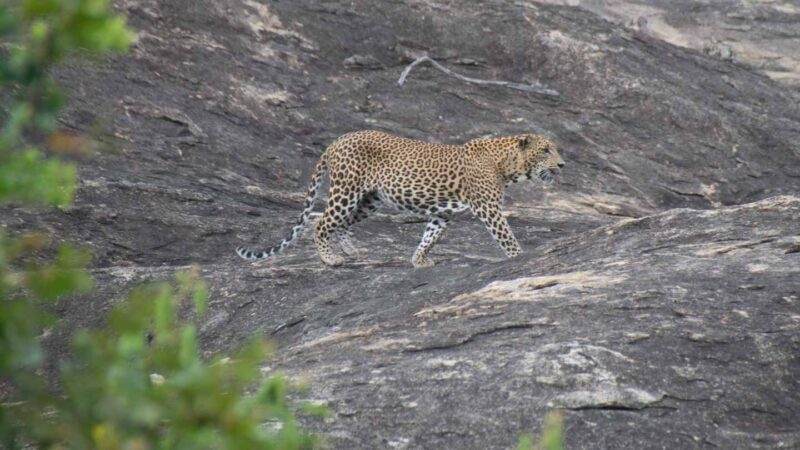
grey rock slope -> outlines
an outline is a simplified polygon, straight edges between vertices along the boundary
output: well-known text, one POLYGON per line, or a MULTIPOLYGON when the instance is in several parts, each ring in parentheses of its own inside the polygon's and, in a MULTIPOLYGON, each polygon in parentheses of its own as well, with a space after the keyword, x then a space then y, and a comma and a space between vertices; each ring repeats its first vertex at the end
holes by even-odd
POLYGON ((537 247, 535 254, 496 264, 407 275, 404 289, 384 274, 364 283, 368 287, 343 295, 326 293, 319 298, 332 306, 306 310, 303 322, 279 333, 287 344, 276 364, 295 376, 315 379, 314 394, 330 404, 335 419, 321 428, 339 448, 511 448, 520 430, 535 429, 546 410, 554 408, 566 410, 568 448, 793 448, 800 445, 796 418, 800 405, 797 389, 800 345, 798 305, 800 197, 777 197, 748 205, 712 211, 676 210, 644 218, 625 220, 537 247), (377 315, 369 305, 380 292, 404 292, 377 315))
POLYGON ((544 0, 545 3, 576 6, 586 9, 626 28, 635 30, 666 41, 677 46, 696 49, 715 57, 749 67, 789 86, 800 88, 800 3, 789 1, 742 0, 735 2, 724 0, 544 0))
MULTIPOLYGON (((312 396, 330 404, 332 420, 308 423, 338 448, 509 448, 523 431, 535 431, 545 410, 565 409, 569 448, 798 447, 800 310, 798 198, 800 186, 800 111, 797 91, 739 63, 681 46, 576 2, 451 1, 263 2, 253 1, 120 0, 117 4, 138 31, 137 43, 127 56, 64 67, 57 74, 72 100, 60 123, 66 129, 91 133, 108 151, 81 163, 81 184, 75 206, 66 212, 4 207, 0 221, 11 233, 39 228, 92 249, 97 290, 88 298, 62 300, 56 307, 63 326, 50 335, 51 369, 67 351, 66 338, 78 326, 102 326, 104 312, 140 281, 164 278, 191 263, 199 264, 212 286, 211 310, 201 323, 204 346, 209 353, 233 347, 254 333, 275 339, 279 349, 269 368, 312 379, 312 396), (319 263, 308 234, 284 256, 254 266, 238 259, 232 250, 242 243, 270 244, 282 238, 298 216, 309 172, 327 144, 344 132, 368 128, 450 144, 489 134, 545 133, 557 141, 567 164, 559 184, 546 188, 533 184, 514 186, 508 196, 509 219, 527 254, 508 262, 479 223, 467 216, 459 217, 432 255, 439 265, 429 270, 412 270, 409 260, 424 225, 388 210, 357 227, 356 236, 366 253, 334 270, 319 263), (542 84, 559 92, 557 97, 465 83, 423 65, 415 68, 401 88, 396 82, 403 67, 424 53, 457 72, 476 78, 542 84)), ((794 13, 777 8, 765 20, 790 24, 794 13)), ((681 7, 670 15, 691 22, 691 8, 681 7)))

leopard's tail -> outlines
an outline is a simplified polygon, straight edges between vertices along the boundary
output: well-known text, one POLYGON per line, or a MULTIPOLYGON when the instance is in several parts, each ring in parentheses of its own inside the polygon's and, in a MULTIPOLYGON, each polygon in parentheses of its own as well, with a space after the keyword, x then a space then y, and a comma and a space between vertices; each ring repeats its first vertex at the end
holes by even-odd
POLYGON ((302 233, 308 222, 313 206, 314 201, 321 186, 323 177, 327 171, 327 154, 324 153, 314 170, 311 181, 308 187, 303 211, 296 224, 292 229, 291 234, 277 245, 272 247, 261 250, 252 250, 243 246, 236 249, 237 254, 244 259, 249 260, 257 260, 266 258, 280 253, 295 242, 302 233))

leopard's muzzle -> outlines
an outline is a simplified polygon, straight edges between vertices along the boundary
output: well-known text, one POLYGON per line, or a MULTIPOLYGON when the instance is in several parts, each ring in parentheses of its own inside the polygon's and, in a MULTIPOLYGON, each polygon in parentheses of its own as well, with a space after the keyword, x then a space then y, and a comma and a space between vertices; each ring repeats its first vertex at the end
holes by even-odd
POLYGON ((540 169, 536 171, 536 175, 544 185, 550 185, 554 183, 557 176, 559 175, 560 171, 559 169, 540 169))

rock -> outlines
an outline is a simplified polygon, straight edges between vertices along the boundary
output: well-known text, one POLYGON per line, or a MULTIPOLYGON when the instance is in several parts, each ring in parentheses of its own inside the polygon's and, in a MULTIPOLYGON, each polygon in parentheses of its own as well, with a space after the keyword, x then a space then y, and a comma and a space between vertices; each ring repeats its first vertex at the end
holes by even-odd
POLYGON ((727 45, 723 44, 719 46, 719 57, 724 60, 732 60, 733 58, 733 51, 729 45, 727 45))
POLYGON ((800 210, 799 197, 782 197, 714 211, 678 210, 610 225, 554 241, 521 258, 472 268, 456 267, 431 275, 435 281, 406 291, 401 304, 394 304, 389 311, 369 312, 378 292, 387 292, 400 281, 372 272, 362 281, 371 288, 350 292, 345 303, 306 318, 307 326, 281 338, 280 365, 292 374, 312 377, 314 394, 328 399, 331 410, 362 411, 341 415, 320 431, 347 429, 348 437, 334 440, 335 447, 368 448, 379 446, 388 432, 407 438, 411 449, 437 443, 449 448, 508 448, 521 429, 535 426, 530 417, 540 417, 549 408, 565 409, 567 445, 571 448, 645 448, 668 441, 676 448, 693 446, 695 438, 726 448, 792 446, 800 443, 800 434, 789 431, 800 400, 794 392, 798 367, 793 356, 800 348, 800 337, 791 313, 796 307, 790 302, 773 300, 799 289, 800 264, 782 250, 784 243, 793 239, 800 210), (724 253, 703 252, 721 242, 750 242, 760 231, 750 226, 761 219, 769 222, 771 239, 724 253), (309 325, 325 317, 345 317, 353 307, 364 312, 321 336, 309 325), (769 290, 743 291, 729 281, 733 273, 737 278, 762 280, 769 290), (416 403, 413 414, 399 406, 406 401, 416 403), (626 433, 612 433, 619 422, 625 422, 626 433), (754 263, 769 265, 769 270, 753 272, 754 263))
MULTIPOLYGON (((76 132, 105 128, 96 138, 112 151, 83 163, 75 208, 63 211, 3 206, 0 222, 10 235, 38 229, 91 248, 96 289, 90 296, 59 301, 60 326, 47 337, 49 374, 68 353, 68 337, 77 327, 102 325, 105 311, 141 281, 168 278, 174 271, 197 263, 212 287, 209 310, 199 325, 206 354, 229 350, 255 333, 275 340, 279 350, 267 369, 311 379, 311 396, 329 406, 333 420, 304 422, 326 436, 334 448, 512 448, 522 432, 537 432, 545 411, 563 408, 568 448, 771 448, 800 446, 796 420, 800 412, 799 322, 800 111, 795 90, 753 71, 762 69, 743 49, 745 32, 728 26, 747 22, 757 37, 792 32, 797 17, 786 3, 748 3, 742 19, 724 2, 612 2, 549 1, 357 2, 212 2, 125 0, 124 5, 141 38, 132 52, 100 62, 67 64, 55 72, 71 101, 59 124, 76 132), (309 231, 282 256, 256 264, 243 263, 233 252, 241 243, 269 245, 281 240, 297 221, 311 170, 326 146, 342 133, 371 128, 438 142, 458 143, 481 136, 534 132, 552 136, 567 164, 559 182, 551 187, 522 182, 507 189, 508 218, 526 254, 507 261, 479 222, 467 214, 457 217, 432 254, 436 267, 414 270, 409 260, 425 225, 387 208, 356 227, 354 237, 366 251, 335 270, 320 264, 309 231), (401 88, 396 82, 404 66, 423 53, 468 77, 548 86, 562 94, 556 99, 501 87, 472 85, 420 64, 401 88), (706 31, 732 47, 735 65, 702 52, 706 31), (693 26, 690 13, 708 18, 696 40, 683 34, 693 26), (629 18, 610 17, 609 7, 629 18)), ((791 61, 797 54, 775 49, 791 61)))
POLYGON ((590 0, 562 1, 554 0, 547 3, 567 3, 593 12, 618 24, 630 24, 653 38, 663 40, 677 46, 705 51, 723 60, 733 60, 760 72, 779 82, 796 89, 800 88, 800 53, 797 46, 797 40, 800 36, 800 6, 793 2, 746 0, 734 3, 724 0, 708 0, 701 3, 690 0, 652 0, 645 2, 637 0, 620 0, 601 2, 590 0))
POLYGON ((724 43, 714 42, 705 48, 705 50, 709 55, 717 57, 724 60, 733 60, 733 51, 731 46, 724 43))

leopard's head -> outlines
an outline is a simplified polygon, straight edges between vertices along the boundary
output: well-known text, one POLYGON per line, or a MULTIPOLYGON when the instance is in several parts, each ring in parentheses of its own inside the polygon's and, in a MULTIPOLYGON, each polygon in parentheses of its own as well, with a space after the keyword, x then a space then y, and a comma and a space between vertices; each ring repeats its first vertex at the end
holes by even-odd
POLYGON ((549 139, 543 136, 537 135, 524 135, 519 138, 518 143, 521 161, 520 174, 530 179, 535 176, 546 185, 552 184, 564 165, 564 161, 559 154, 556 145, 549 139))

